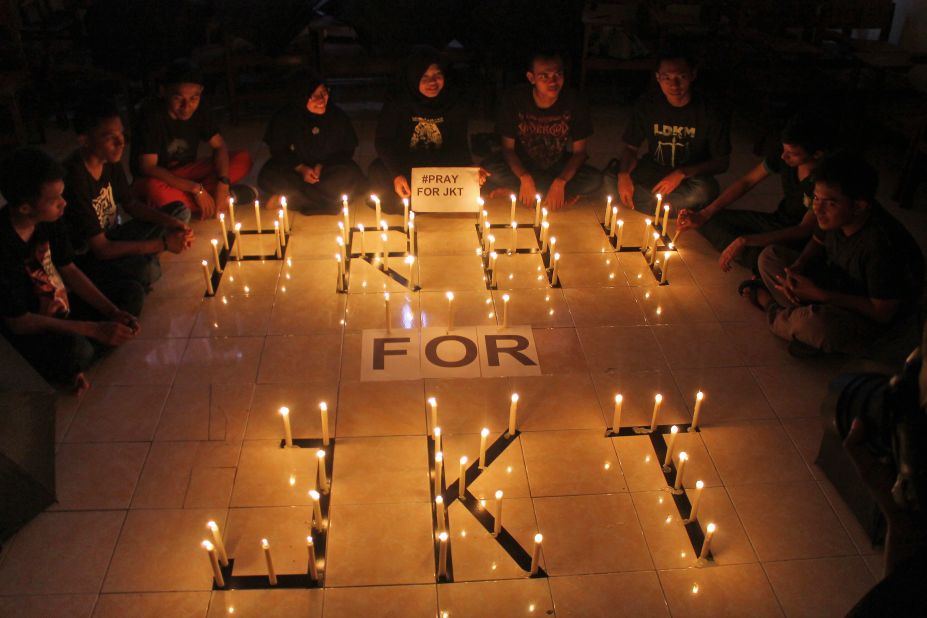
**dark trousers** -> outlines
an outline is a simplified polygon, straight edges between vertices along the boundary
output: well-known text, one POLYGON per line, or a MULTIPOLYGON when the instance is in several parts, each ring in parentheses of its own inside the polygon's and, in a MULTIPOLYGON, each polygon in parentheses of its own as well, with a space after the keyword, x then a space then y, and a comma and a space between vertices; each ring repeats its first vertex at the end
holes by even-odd
POLYGON ((367 183, 362 171, 354 161, 323 166, 319 182, 313 184, 305 182, 302 176, 289 164, 284 164, 272 158, 261 169, 258 176, 258 185, 264 192, 286 196, 288 207, 306 214, 336 213, 341 211, 341 196, 346 194, 350 198, 365 191, 367 183))
MULTIPOLYGON (((52 384, 68 384, 79 373, 87 370, 108 348, 97 341, 84 336, 72 333, 44 332, 28 335, 5 334, 13 346, 36 370, 40 375, 52 384)), ((145 290, 137 281, 122 279, 99 286, 101 291, 119 308, 136 316, 140 314, 145 296, 145 290)), ((102 321, 106 318, 78 297, 70 295, 71 311, 67 319, 75 321, 102 321)))
MULTIPOLYGON (((797 225, 785 219, 779 212, 763 212, 747 210, 725 210, 717 213, 697 230, 704 237, 721 253, 737 238, 744 235, 768 233, 797 225)), ((764 247, 751 247, 745 248, 736 261, 758 275, 758 259, 764 247)), ((793 245, 788 246, 800 250, 806 241, 799 241, 793 245)))
MULTIPOLYGON (((672 193, 663 196, 664 204, 669 203, 677 213, 681 209, 698 210, 707 205, 719 195, 720 187, 717 181, 713 176, 704 175, 685 178, 672 193)), ((654 186, 670 173, 673 169, 657 165, 648 156, 640 159, 631 174, 634 185, 634 209, 649 214, 653 214, 656 204, 656 197, 651 191, 654 186)))
MULTIPOLYGON (((98 259, 90 252, 77 258, 76 262, 83 272, 100 288, 116 281, 127 279, 136 281, 146 290, 161 277, 161 266, 158 254, 125 256, 108 260, 98 259)), ((107 239, 114 241, 142 241, 163 237, 166 231, 164 227, 150 222, 134 219, 123 224, 117 225, 106 232, 107 239)), ((176 201, 159 208, 161 212, 186 223, 190 221, 191 212, 182 202, 176 201)))
MULTIPOLYGON (((487 180, 488 189, 503 188, 517 193, 520 187, 520 180, 511 170, 503 155, 499 153, 491 156, 482 162, 481 166, 491 174, 487 180)), ((566 184, 565 195, 567 199, 577 196, 593 194, 602 187, 602 171, 588 165, 582 165, 571 180, 566 184)), ((535 183, 538 193, 545 194, 549 189, 550 185, 562 171, 568 160, 567 156, 558 163, 546 170, 535 169, 529 166, 527 168, 535 183)))

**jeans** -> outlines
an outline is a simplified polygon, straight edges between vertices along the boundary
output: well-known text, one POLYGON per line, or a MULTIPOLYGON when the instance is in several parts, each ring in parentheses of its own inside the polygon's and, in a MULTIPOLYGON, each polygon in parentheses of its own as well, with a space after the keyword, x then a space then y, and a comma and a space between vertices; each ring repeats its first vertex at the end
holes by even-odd
MULTIPOLYGON (((699 210, 715 199, 720 194, 720 187, 716 179, 709 175, 702 175, 685 178, 672 193, 663 196, 663 202, 671 204, 676 212, 682 209, 699 210)), ((650 190, 673 170, 656 164, 647 156, 638 161, 637 165, 630 175, 634 184, 634 193, 633 200, 635 210, 646 213, 653 213, 656 203, 656 197, 650 190)))
MULTIPOLYGON (((488 189, 501 188, 507 189, 517 193, 520 188, 520 180, 511 170, 501 153, 489 157, 480 164, 491 174, 487 179, 487 185, 488 189)), ((571 180, 566 183, 565 195, 567 199, 577 196, 593 194, 602 187, 602 171, 588 165, 582 165, 571 180)), ((566 156, 557 164, 546 170, 540 170, 529 167, 527 169, 534 181, 538 192, 542 194, 546 193, 552 182, 562 171, 568 159, 566 156)))

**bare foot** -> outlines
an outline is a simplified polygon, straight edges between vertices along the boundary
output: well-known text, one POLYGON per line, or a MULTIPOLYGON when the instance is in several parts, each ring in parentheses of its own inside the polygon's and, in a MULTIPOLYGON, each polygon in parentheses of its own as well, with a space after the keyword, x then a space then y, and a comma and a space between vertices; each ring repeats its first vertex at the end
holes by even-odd
POLYGON ((498 198, 509 197, 512 193, 512 191, 504 188, 496 188, 492 190, 489 194, 489 198, 492 199, 498 198))

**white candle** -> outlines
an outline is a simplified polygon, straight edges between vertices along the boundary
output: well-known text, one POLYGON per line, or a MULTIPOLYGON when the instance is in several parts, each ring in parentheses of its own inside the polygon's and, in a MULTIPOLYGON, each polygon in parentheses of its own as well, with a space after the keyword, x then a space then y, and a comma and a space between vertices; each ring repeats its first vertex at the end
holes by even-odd
POLYGON ((486 468, 486 459, 487 439, 490 432, 488 428, 484 427, 481 431, 480 451, 479 460, 479 469, 482 470, 486 468))
POLYGON ((293 447, 293 441, 289 416, 290 411, 289 408, 284 406, 279 408, 279 413, 281 416, 283 421, 285 436, 285 443, 287 447, 293 447))
POLYGON ((280 209, 278 212, 278 219, 280 232, 279 233, 281 246, 286 246, 287 242, 286 234, 287 230, 287 226, 284 215, 284 210, 280 209))
POLYGON ((211 239, 210 243, 212 248, 214 263, 214 267, 217 272, 221 273, 222 271, 218 248, 219 241, 216 239, 211 239))
POLYGON ((343 237, 339 235, 336 238, 336 244, 338 245, 342 260, 342 261, 347 262, 347 256, 345 243, 343 237))
POLYGON ((409 213, 409 198, 403 198, 404 215, 403 222, 403 231, 408 233, 409 213))
POLYGON ((442 532, 445 530, 445 516, 444 501, 442 495, 437 495, 435 499, 436 513, 436 518, 437 522, 438 530, 442 532))
POLYGON ((435 471, 434 484, 435 488, 434 493, 437 495, 441 493, 441 482, 443 463, 443 454, 440 450, 435 453, 435 471))
POLYGON ((496 240, 494 235, 489 233, 488 238, 488 250, 491 254, 494 250, 495 240, 496 240))
POLYGON ((690 430, 696 430, 698 426, 700 412, 704 398, 704 394, 702 391, 698 391, 696 395, 696 399, 690 430))
POLYGON ((327 402, 324 401, 319 403, 321 423, 322 440, 323 446, 328 446, 330 442, 329 427, 329 419, 327 402))
POLYGON ((555 246, 557 241, 556 237, 552 236, 549 239, 549 252, 554 252, 555 246))
POLYGON ((320 504, 320 494, 317 490, 313 489, 308 492, 313 503, 313 527, 321 531, 323 527, 323 519, 320 504))
POLYGON ((540 226, 541 204, 541 196, 538 194, 536 194, 536 207, 534 225, 536 227, 540 226))
POLYGON ((288 208, 286 196, 282 196, 281 200, 284 228, 287 232, 291 229, 288 214, 288 208))
POLYGON ((621 250, 623 237, 623 229, 624 221, 620 219, 617 222, 616 246, 616 250, 619 251, 621 250))
POLYGON ((431 417, 431 427, 433 428, 438 426, 437 407, 437 401, 435 397, 429 397, 427 401, 429 405, 430 409, 431 417))
POLYGON ((226 251, 229 249, 228 238, 227 239, 228 234, 225 222, 225 213, 220 213, 218 217, 219 219, 223 247, 226 251))
POLYGON ((530 573, 532 576, 538 573, 540 556, 541 546, 543 535, 539 533, 534 536, 534 548, 531 562, 530 573))
POLYGON ((558 265, 559 265, 560 253, 554 253, 553 259, 553 263, 551 279, 551 285, 555 287, 558 285, 559 281, 558 265))
POLYGON ((494 519, 493 537, 497 537, 501 532, 502 526, 502 507, 503 491, 498 489, 495 493, 496 505, 494 519))
POLYGON ((517 410, 519 398, 518 392, 511 395, 511 401, 509 415, 509 419, 508 432, 510 436, 514 436, 517 429, 517 410))
POLYGON ((343 196, 343 206, 342 210, 343 220, 344 227, 346 231, 350 229, 349 218, 349 209, 347 205, 347 196, 343 196))
POLYGON ((664 235, 668 235, 668 225, 670 210, 671 208, 669 204, 663 205, 663 213, 662 230, 664 235))
POLYGON ((259 200, 256 199, 254 203, 255 217, 256 225, 256 229, 258 233, 262 233, 261 217, 260 212, 260 205, 259 200))
POLYGON ((329 484, 326 466, 326 451, 323 449, 318 449, 316 453, 318 464, 318 474, 321 493, 328 494, 329 484))
POLYGON ((656 196, 656 204, 654 214, 654 219, 659 219, 659 215, 663 198, 662 194, 657 193, 656 196))
POLYGON ((698 480, 695 486, 695 490, 690 511, 688 518, 690 522, 696 520, 701 497, 704 487, 704 483, 702 480, 698 480))
POLYGON ((547 252, 548 248, 549 222, 543 221, 541 225, 541 243, 542 241, 541 252, 543 253, 547 252))
POLYGON ((388 236, 386 233, 381 233, 380 237, 381 241, 381 245, 383 254, 383 263, 384 271, 389 270, 389 259, 388 236))
POLYGON ((275 257, 280 258, 282 257, 282 253, 281 232, 279 222, 278 220, 274 220, 275 247, 275 257))
POLYGON ((391 322, 390 299, 390 292, 384 292, 385 312, 386 325, 386 329, 387 333, 391 333, 391 322))
POLYGON ((687 453, 683 451, 679 454, 676 478, 674 484, 674 489, 678 491, 682 489, 683 485, 682 484, 685 467, 688 457, 687 453))
POLYGON ((650 239, 650 235, 652 223, 651 219, 645 219, 645 226, 642 240, 641 245, 643 252, 646 253, 646 251, 649 246, 650 239))
POLYGON ((614 407, 613 414, 612 431, 617 434, 621 428, 621 421, 623 401, 623 396, 620 394, 616 394, 614 398, 614 407))
POLYGON ((512 231, 511 238, 511 245, 510 253, 515 253, 517 250, 517 230, 518 224, 516 221, 512 221, 511 226, 512 231))
POLYGON ((207 526, 210 531, 218 553, 218 559, 223 566, 228 566, 229 563, 225 545, 218 526, 215 521, 208 521, 207 526))
POLYGON ((667 451, 663 462, 663 466, 668 468, 672 460, 678 428, 675 424, 671 428, 669 437, 666 444, 667 448, 667 451))
POLYGON ((709 523, 707 526, 707 532, 699 555, 699 559, 702 560, 706 559, 710 550, 710 544, 717 527, 714 523, 709 523))
POLYGON ((235 213, 234 209, 235 203, 234 197, 229 197, 229 222, 231 227, 234 228, 236 224, 235 213))
POLYGON ((310 577, 312 581, 317 581, 319 578, 316 555, 313 538, 312 536, 307 536, 307 544, 308 562, 310 577))
POLYGON ((508 303, 510 299, 509 294, 503 294, 502 298, 503 300, 502 328, 508 328, 508 303))
POLYGON ((377 195, 374 194, 369 197, 374 201, 375 209, 375 221, 379 221, 381 218, 381 205, 380 200, 377 195))
POLYGON ((241 227, 241 223, 234 223, 234 243, 236 254, 237 260, 242 260, 241 233, 240 235, 241 227))
POLYGON ((617 234, 618 211, 618 207, 613 207, 611 222, 609 234, 611 236, 616 236, 617 234))
MULTIPOLYGON (((408 238, 409 252, 415 253, 416 243, 415 239, 416 237, 416 230, 414 222, 411 218, 410 220, 409 225, 409 234, 408 238)), ((409 214, 414 214, 413 212, 409 214)))
POLYGON ((490 284, 492 288, 497 288, 497 279, 496 262, 499 255, 495 252, 490 252, 490 263, 491 279, 490 284))
POLYGON ((668 250, 664 252, 664 258, 663 263, 661 269, 661 274, 660 283, 663 284, 667 283, 668 271, 668 264, 672 251, 668 250))
POLYGON ((440 545, 439 550, 439 557, 438 574, 439 578, 447 576, 447 550, 448 532, 441 532, 438 537, 440 545))
POLYGON ((652 419, 650 430, 651 432, 655 432, 657 428, 657 424, 658 414, 662 405, 663 398, 661 394, 656 394, 654 399, 654 403, 652 419))
POLYGON ((516 197, 515 193, 510 195, 511 202, 511 206, 510 221, 514 222, 516 215, 516 197))
POLYGON ((211 277, 211 273, 208 267, 208 263, 205 259, 201 263, 205 281, 206 285, 206 291, 208 296, 213 296, 215 292, 213 287, 211 277))
POLYGON ((338 275, 337 284, 336 288, 338 292, 344 291, 344 265, 341 257, 339 254, 335 254, 335 258, 338 266, 338 275))
MULTIPOLYGON (((488 218, 488 211, 484 209, 480 213, 481 217, 479 222, 480 228, 482 230, 485 224, 489 223, 488 218)), ((483 202, 481 198, 480 202, 482 207, 483 202)))
POLYGON ((359 252, 362 256, 366 254, 365 247, 365 226, 362 224, 358 224, 358 228, 360 235, 359 252))
POLYGON ((547 222, 548 212, 549 212, 547 208, 546 207, 541 209, 542 215, 541 221, 542 223, 547 222))
POLYGON ((435 448, 436 452, 440 452, 442 450, 441 445, 441 441, 442 431, 441 427, 437 426, 433 428, 433 436, 435 444, 435 448))
POLYGON ((225 583, 219 564, 214 544, 205 539, 202 543, 202 547, 207 551, 216 584, 220 588, 225 587, 225 583))
POLYGON ((407 255, 404 260, 406 265, 408 265, 409 269, 409 284, 412 290, 415 290, 417 287, 417 279, 415 271, 415 261, 416 259, 414 255, 407 255))
POLYGON ((608 194, 607 199, 607 203, 605 208, 604 217, 604 227, 608 229, 610 225, 610 221, 612 210, 612 196, 608 194))
POLYGON ((653 248, 650 259, 650 266, 653 267, 656 261, 658 244, 660 236, 658 232, 652 232, 653 242, 653 248))
POLYGON ((482 230, 482 247, 485 252, 489 252, 489 238, 491 226, 490 222, 488 220, 484 220, 482 230))
POLYGON ((446 292, 446 297, 448 301, 448 323, 447 330, 449 331, 453 329, 454 316, 453 303, 454 297, 454 293, 450 291, 446 292))
POLYGON ((466 467, 469 461, 467 456, 461 456, 459 460, 459 496, 461 501, 463 500, 466 492, 466 467))
POLYGON ((261 543, 263 550, 268 573, 268 577, 270 585, 277 585, 277 579, 274 567, 271 553, 269 543, 267 539, 262 539, 261 543))

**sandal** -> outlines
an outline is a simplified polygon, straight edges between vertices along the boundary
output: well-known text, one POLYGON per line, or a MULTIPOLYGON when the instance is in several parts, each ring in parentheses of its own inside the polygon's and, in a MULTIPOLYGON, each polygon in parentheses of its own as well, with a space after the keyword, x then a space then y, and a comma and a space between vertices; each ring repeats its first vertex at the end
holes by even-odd
POLYGON ((744 281, 739 284, 737 289, 740 296, 745 298, 754 306, 762 311, 766 311, 767 308, 760 304, 757 297, 760 289, 768 291, 763 283, 761 279, 750 279, 744 281))

